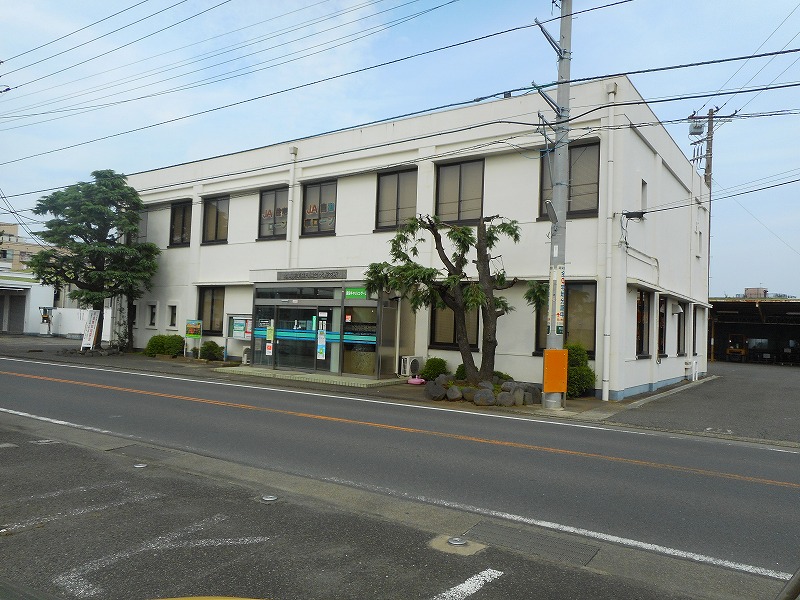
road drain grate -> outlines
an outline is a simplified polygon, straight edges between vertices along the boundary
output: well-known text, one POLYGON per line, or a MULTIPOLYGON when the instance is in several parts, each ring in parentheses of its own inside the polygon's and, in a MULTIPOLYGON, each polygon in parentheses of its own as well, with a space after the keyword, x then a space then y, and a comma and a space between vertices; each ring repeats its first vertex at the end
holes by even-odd
POLYGON ((575 542, 554 536, 515 528, 484 521, 481 521, 465 533, 463 537, 491 545, 499 546, 519 551, 528 554, 538 555, 549 560, 581 566, 586 566, 599 551, 599 547, 579 542, 575 542))

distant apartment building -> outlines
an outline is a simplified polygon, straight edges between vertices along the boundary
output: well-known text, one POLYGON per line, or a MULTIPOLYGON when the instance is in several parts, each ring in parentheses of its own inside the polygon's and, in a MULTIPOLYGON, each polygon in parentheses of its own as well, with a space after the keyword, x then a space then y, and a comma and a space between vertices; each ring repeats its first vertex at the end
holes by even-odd
MULTIPOLYGON (((389 259, 389 243, 399 226, 416 214, 437 215, 446 222, 470 225, 480 217, 496 214, 520 222, 521 243, 500 243, 495 258, 519 284, 503 293, 516 309, 498 320, 496 368, 524 381, 541 382, 546 337, 547 311, 534 312, 523 299, 525 282, 549 280, 550 224, 544 202, 551 197, 552 148, 539 128, 538 113, 550 110, 541 97, 530 94, 334 132, 130 175, 145 204, 146 239, 162 249, 153 289, 137 302, 135 344, 142 348, 155 333, 184 333, 187 320, 202 320, 203 337, 226 345, 231 355, 249 354, 253 368, 307 370, 378 378, 404 374, 409 357, 442 357, 453 371, 460 363, 451 311, 435 308, 411 312, 407 302, 393 294, 371 297, 364 290, 364 273, 370 263, 389 259)), ((564 341, 581 343, 590 353, 598 395, 614 401, 706 372, 709 218, 706 185, 626 77, 573 85, 565 279, 564 341)), ((479 363, 481 322, 477 312, 471 316, 468 336, 479 363)), ((441 267, 429 240, 420 244, 418 260, 428 267, 441 267)))

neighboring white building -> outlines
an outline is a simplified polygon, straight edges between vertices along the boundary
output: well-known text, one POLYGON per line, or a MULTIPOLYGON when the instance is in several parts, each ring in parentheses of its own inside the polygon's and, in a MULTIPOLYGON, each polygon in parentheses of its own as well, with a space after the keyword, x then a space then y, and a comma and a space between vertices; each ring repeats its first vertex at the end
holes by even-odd
POLYGON ((32 274, 25 272, 0 271, 0 333, 25 334, 34 334, 47 333, 47 327, 42 328, 43 314, 52 310, 54 295, 54 290, 52 286, 41 284, 32 274))
MULTIPOLYGON (((412 311, 393 298, 368 299, 362 287, 367 264, 387 259, 396 224, 415 214, 438 214, 445 220, 467 223, 481 215, 498 214, 521 223, 521 243, 502 242, 496 250, 508 275, 522 281, 505 293, 516 310, 498 320, 496 368, 524 381, 541 381, 545 315, 536 315, 523 299, 524 281, 549 279, 550 227, 542 202, 549 194, 549 155, 543 135, 537 132, 537 112, 550 112, 542 98, 532 94, 310 137, 128 176, 146 204, 147 239, 163 249, 152 291, 138 302, 135 344, 140 348, 156 333, 184 333, 186 320, 203 319, 204 337, 227 345, 230 354, 238 356, 250 345, 254 367, 304 369, 382 377, 401 371, 399 356, 444 357, 452 371, 462 361, 455 347, 451 316, 445 311, 412 311), (243 331, 248 318, 252 318, 252 339, 243 331)), ((580 341, 589 349, 597 375, 597 392, 613 400, 658 388, 706 371, 709 214, 705 202, 708 192, 701 178, 626 77, 572 86, 571 183, 566 255, 566 341, 580 341), (642 219, 628 218, 622 213, 655 209, 642 219)), ((437 268, 441 265, 426 242, 418 260, 437 268)), ((477 345, 480 325, 476 317, 471 335, 477 345)))

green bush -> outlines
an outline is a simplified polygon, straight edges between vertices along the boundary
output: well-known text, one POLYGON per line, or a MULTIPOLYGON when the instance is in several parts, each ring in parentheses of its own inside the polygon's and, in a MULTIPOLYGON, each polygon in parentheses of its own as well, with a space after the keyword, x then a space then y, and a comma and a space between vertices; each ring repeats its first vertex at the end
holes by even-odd
POLYGON ((567 384, 567 396, 572 398, 582 396, 587 390, 594 389, 595 383, 595 373, 593 369, 588 366, 568 367, 567 384))
POLYGON ((219 361, 223 360, 223 348, 213 341, 210 340, 203 343, 200 349, 199 357, 202 359, 214 361, 219 361))
POLYGON ((499 371, 495 371, 494 370, 493 375, 499 379, 505 381, 513 381, 513 377, 506 373, 499 371))
POLYGON ((459 381, 462 381, 466 380, 466 373, 464 364, 462 363, 457 367, 454 374, 454 378, 459 381))
POLYGON ((581 396, 590 389, 593 390, 595 385, 596 375, 593 369, 588 366, 588 352, 579 344, 568 344, 564 346, 568 352, 567 387, 567 396, 572 398, 581 396))
POLYGON ((184 340, 183 336, 175 334, 175 335, 164 336, 165 338, 164 345, 165 349, 165 353, 173 356, 182 355, 184 351, 184 340))
POLYGON ((448 372, 446 361, 443 358, 433 357, 427 360, 422 370, 420 372, 418 376, 428 381, 433 380, 441 374, 447 374, 448 372))
POLYGON ((145 356, 153 357, 159 354, 166 354, 166 340, 167 336, 163 335, 153 335, 148 342, 144 350, 145 356))
POLYGON ((568 367, 573 367, 588 366, 588 352, 580 343, 573 343, 564 345, 568 352, 568 367))
POLYGON ((151 357, 158 355, 165 355, 176 356, 183 353, 184 347, 184 338, 179 335, 154 335, 148 342, 144 350, 145 355, 151 357))

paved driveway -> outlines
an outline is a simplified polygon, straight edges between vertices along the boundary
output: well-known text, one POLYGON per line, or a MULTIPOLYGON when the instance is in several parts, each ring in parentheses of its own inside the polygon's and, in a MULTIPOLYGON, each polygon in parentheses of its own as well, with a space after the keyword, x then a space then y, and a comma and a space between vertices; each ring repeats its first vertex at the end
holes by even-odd
POLYGON ((607 420, 615 422, 653 428, 720 434, 746 438, 783 441, 800 444, 800 367, 715 362, 710 364, 709 373, 716 378, 694 386, 689 386, 669 395, 665 395, 637 408, 617 413, 607 420))

